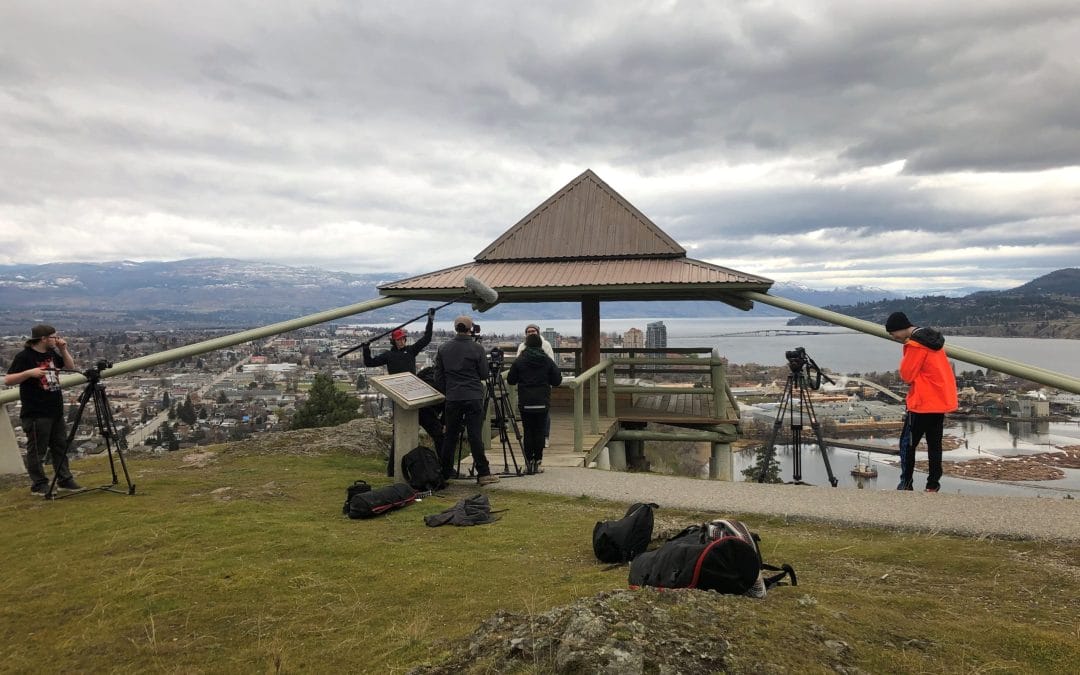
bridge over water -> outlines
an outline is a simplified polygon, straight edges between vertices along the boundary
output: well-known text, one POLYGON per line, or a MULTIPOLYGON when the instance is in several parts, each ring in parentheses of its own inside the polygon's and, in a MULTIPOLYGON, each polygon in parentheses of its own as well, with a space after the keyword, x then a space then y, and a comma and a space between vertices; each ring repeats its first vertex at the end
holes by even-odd
POLYGON ((791 336, 824 335, 837 335, 838 331, 793 330, 791 329, 763 329, 759 330, 737 332, 709 335, 702 337, 716 338, 739 337, 791 336))

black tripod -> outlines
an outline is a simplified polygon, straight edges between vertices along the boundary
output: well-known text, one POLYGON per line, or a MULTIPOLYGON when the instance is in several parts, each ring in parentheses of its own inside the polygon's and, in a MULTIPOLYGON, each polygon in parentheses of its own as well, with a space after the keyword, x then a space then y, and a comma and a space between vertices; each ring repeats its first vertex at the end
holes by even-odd
MULTIPOLYGON (((496 347, 489 352, 489 373, 485 383, 485 394, 482 405, 486 416, 489 404, 493 407, 493 416, 490 421, 491 429, 498 429, 499 437, 504 459, 504 469, 500 476, 522 476, 523 471, 518 462, 509 434, 509 429, 512 429, 519 449, 522 449, 522 434, 504 380, 500 375, 502 371, 504 352, 496 347), (510 470, 511 461, 514 469, 510 470)), ((458 440, 457 465, 459 476, 463 447, 463 439, 465 432, 464 427, 458 440)))
POLYGON ((133 495, 136 487, 131 481, 123 454, 127 447, 126 439, 118 433, 108 400, 105 384, 101 380, 101 371, 113 366, 106 361, 99 361, 94 367, 82 373, 89 380, 79 398, 79 404, 67 440, 67 447, 71 447, 84 411, 88 403, 92 400, 94 404, 97 428, 105 443, 112 475, 112 484, 57 496, 54 488, 59 474, 54 474, 53 480, 46 495, 47 499, 58 499, 94 491, 106 491, 125 494, 114 487, 119 483, 114 460, 119 459, 127 485, 126 494, 133 495))
POLYGON ((775 443, 786 414, 790 421, 793 463, 793 484, 803 484, 802 477, 802 432, 804 419, 808 419, 817 440, 830 485, 837 488, 838 481, 833 474, 820 427, 808 391, 819 389, 822 379, 830 383, 835 382, 824 375, 818 366, 806 353, 804 348, 799 347, 794 350, 785 353, 790 370, 770 438, 766 446, 758 481, 765 482, 771 465, 775 460, 775 443), (798 402, 797 408, 794 402, 797 390, 798 402), (816 378, 813 384, 809 384, 812 376, 816 378))

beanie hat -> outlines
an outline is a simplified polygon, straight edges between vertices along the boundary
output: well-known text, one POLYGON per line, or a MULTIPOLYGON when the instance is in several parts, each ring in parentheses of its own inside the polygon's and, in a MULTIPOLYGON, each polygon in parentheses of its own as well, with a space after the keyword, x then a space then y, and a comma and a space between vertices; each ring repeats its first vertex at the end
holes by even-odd
POLYGON ((885 324, 885 328, 886 332, 892 332, 902 330, 911 327, 913 325, 908 318, 903 312, 893 312, 888 318, 885 324))
POLYGON ((527 348, 538 349, 542 349, 542 340, 538 334, 528 334, 525 339, 525 344, 527 348))
POLYGON ((466 315, 459 315, 454 321, 455 330, 458 332, 467 333, 471 331, 473 326, 472 319, 466 315))
POLYGON ((407 333, 404 329, 398 328, 393 331, 390 336, 392 340, 403 339, 407 337, 407 333))
POLYGON ((47 337, 56 333, 57 332, 55 328, 46 324, 39 324, 34 326, 31 331, 31 339, 36 340, 47 337))
POLYGON ((535 329, 539 334, 540 330, 540 329, 538 325, 534 324, 527 324, 525 331, 528 332, 530 328, 531 329, 535 329))

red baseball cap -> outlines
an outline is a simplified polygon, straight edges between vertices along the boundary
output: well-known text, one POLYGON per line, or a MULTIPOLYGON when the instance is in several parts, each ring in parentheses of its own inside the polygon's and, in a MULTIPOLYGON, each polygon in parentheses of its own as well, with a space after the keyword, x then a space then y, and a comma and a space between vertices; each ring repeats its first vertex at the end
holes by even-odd
POLYGON ((403 329, 399 328, 394 330, 391 334, 391 339, 394 340, 403 339, 407 338, 407 332, 403 329))

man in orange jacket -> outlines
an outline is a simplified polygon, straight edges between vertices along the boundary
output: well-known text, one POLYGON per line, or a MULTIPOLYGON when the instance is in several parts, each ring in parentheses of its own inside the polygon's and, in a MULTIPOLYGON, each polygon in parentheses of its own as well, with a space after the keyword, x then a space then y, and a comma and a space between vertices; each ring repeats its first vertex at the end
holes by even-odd
MULTIPOLYGON (((895 312, 886 319, 885 328, 892 338, 903 343, 903 352, 899 370, 901 379, 909 385, 906 402, 910 435, 911 459, 918 444, 925 434, 928 454, 929 470, 926 486, 926 492, 938 492, 940 488, 944 415, 957 409, 957 392, 956 381, 944 349, 945 338, 936 329, 914 327, 904 312, 895 312)), ((902 456, 902 475, 898 489, 911 490, 914 461, 906 462, 902 456)))

